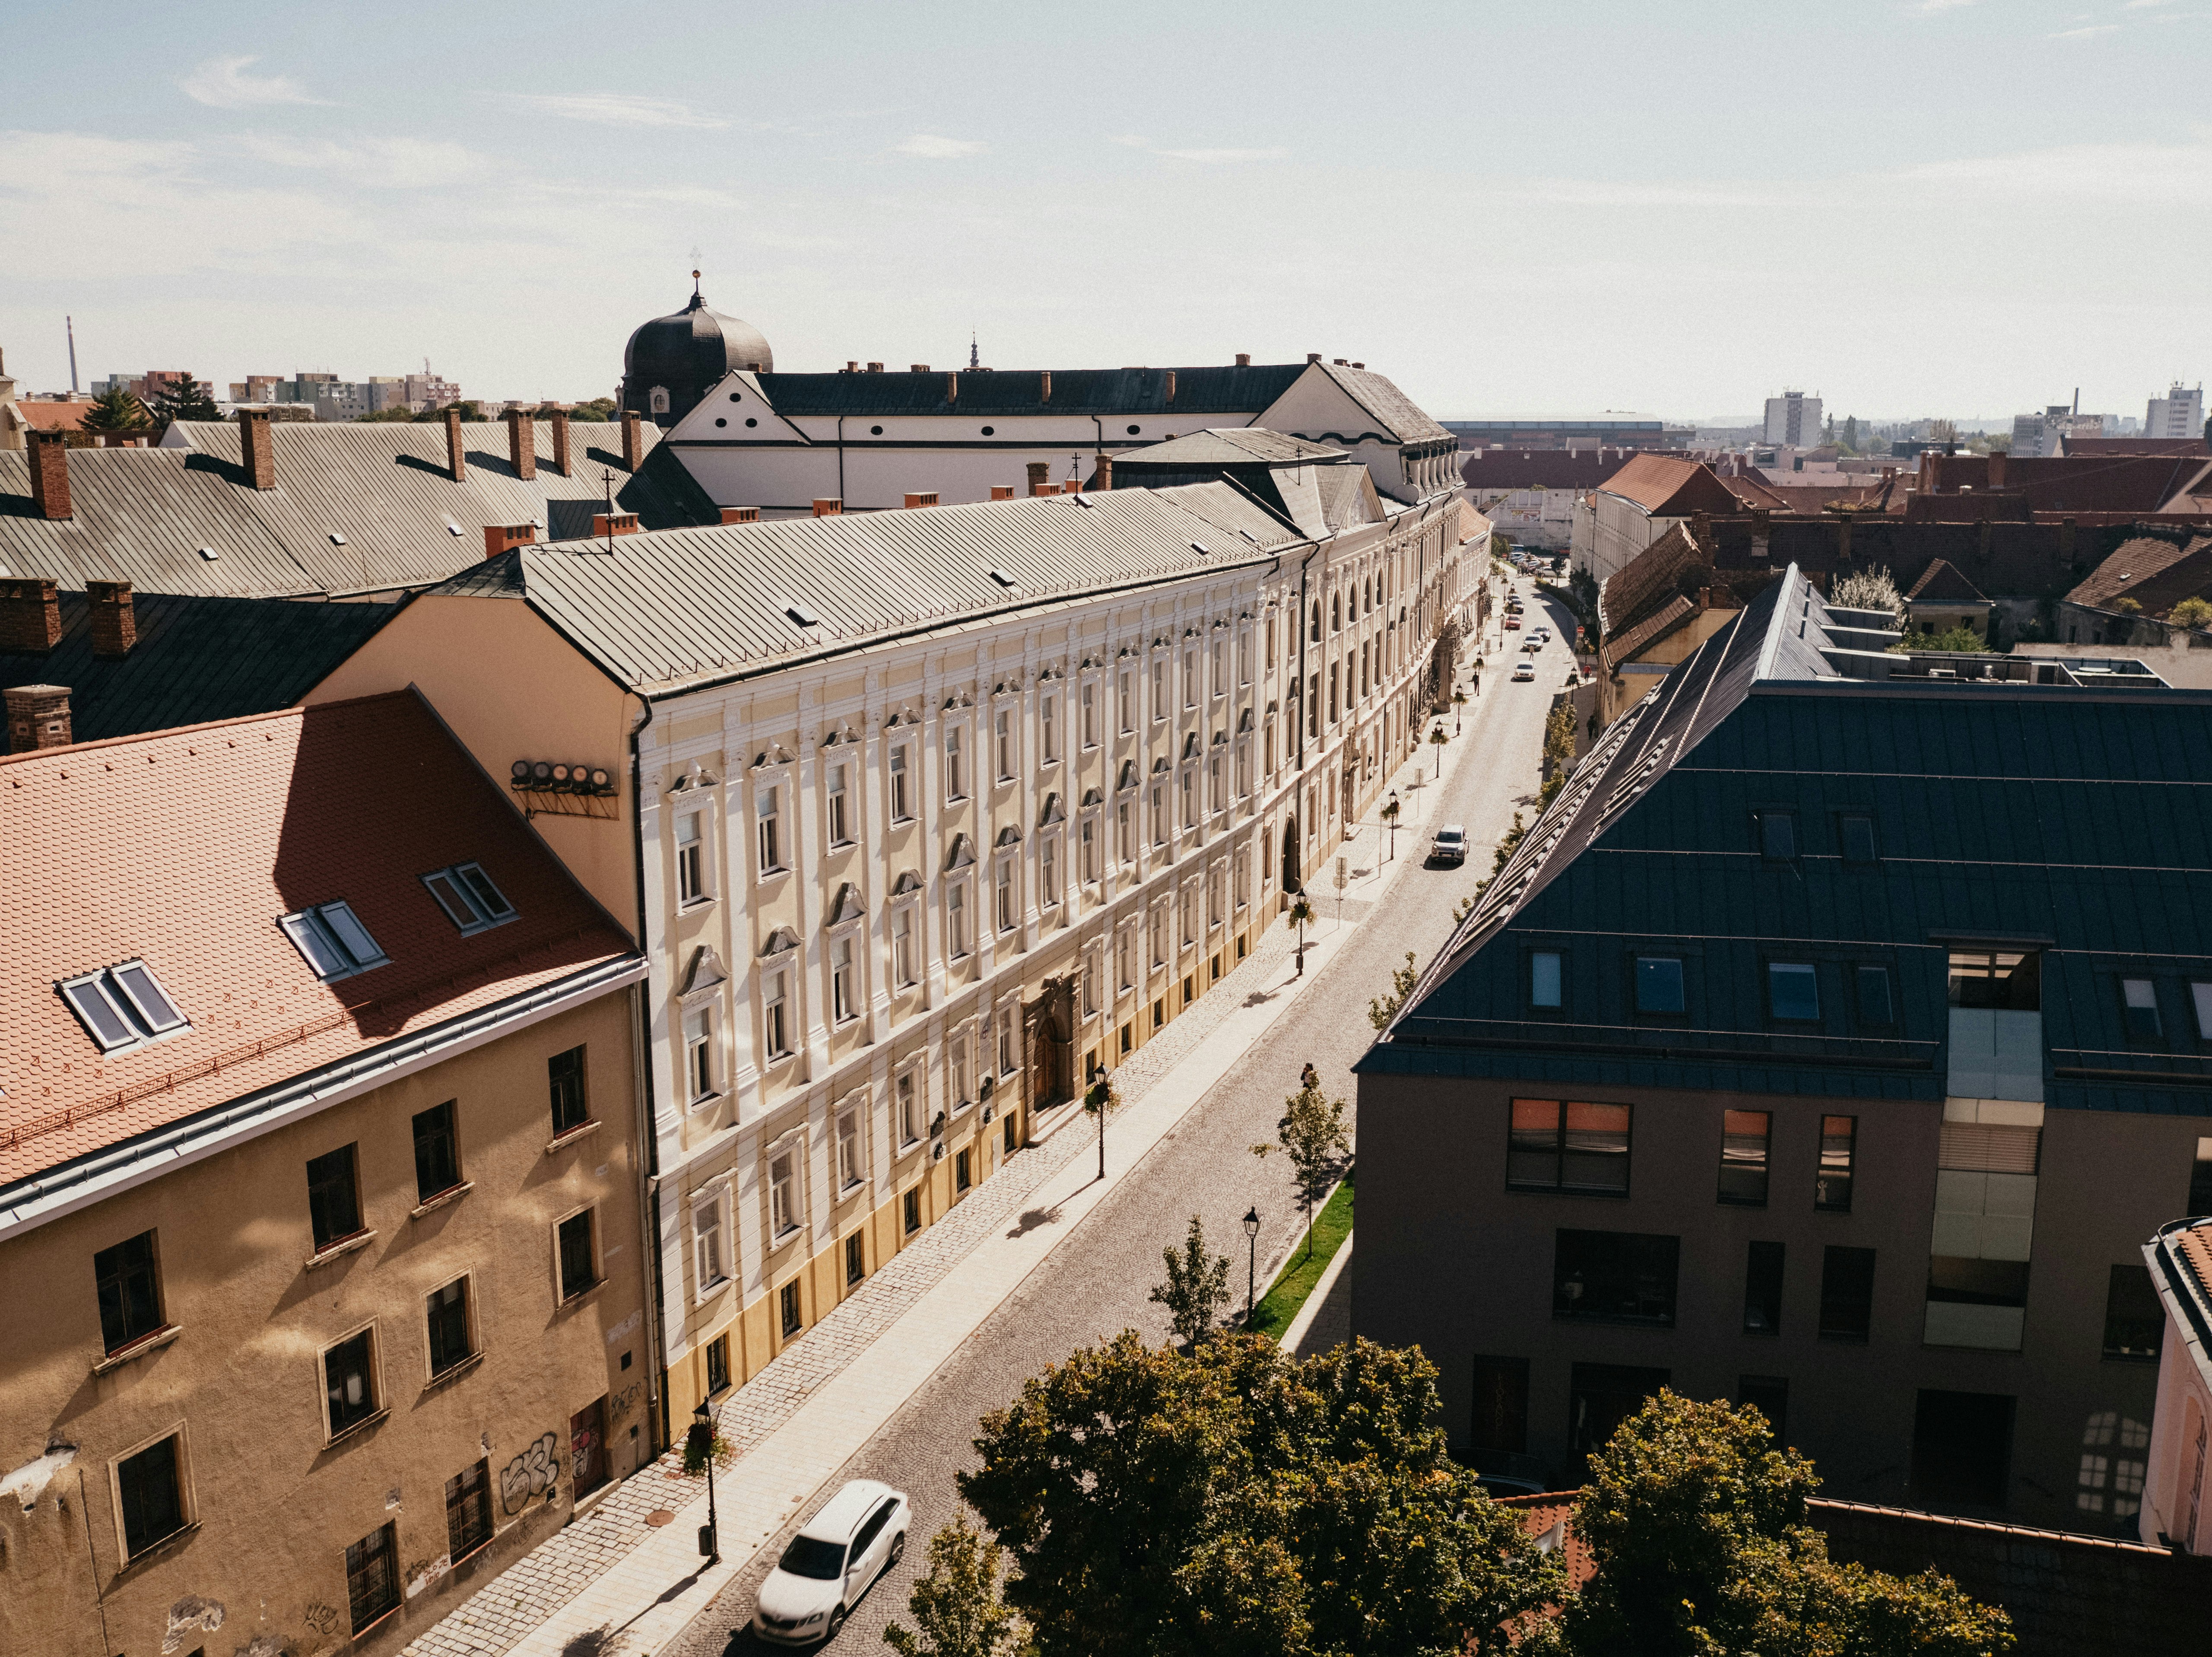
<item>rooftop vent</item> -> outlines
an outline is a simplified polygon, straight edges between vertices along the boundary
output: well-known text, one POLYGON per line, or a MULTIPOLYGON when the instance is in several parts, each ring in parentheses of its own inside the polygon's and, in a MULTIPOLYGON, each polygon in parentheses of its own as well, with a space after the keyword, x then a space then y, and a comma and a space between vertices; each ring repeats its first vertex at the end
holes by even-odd
POLYGON ((820 625, 820 618, 804 604, 794 602, 786 606, 786 613, 794 624, 801 627, 815 627, 820 625))
POLYGON ((1010 589, 1015 588, 1018 584, 1012 576, 1000 568, 993 567, 988 572, 991 579, 1002 587, 1010 589))

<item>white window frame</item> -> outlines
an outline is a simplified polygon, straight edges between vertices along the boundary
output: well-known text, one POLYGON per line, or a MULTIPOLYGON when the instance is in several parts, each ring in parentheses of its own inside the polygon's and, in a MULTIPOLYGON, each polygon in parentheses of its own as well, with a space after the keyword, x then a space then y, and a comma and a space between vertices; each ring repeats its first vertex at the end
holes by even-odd
POLYGON ((962 739, 963 730, 959 725, 947 725, 943 734, 945 770, 945 800, 950 804, 965 801, 969 796, 967 793, 962 739))
POLYGON ((918 904, 908 902, 895 906, 890 921, 891 941, 890 945, 893 988, 899 990, 911 989, 920 982, 920 921, 918 904))
POLYGON ((1133 674, 1125 668, 1118 673, 1118 733, 1125 736, 1133 734, 1136 728, 1133 722, 1133 674))
POLYGON ((861 1103, 848 1103, 836 1116, 835 1125, 837 1186, 840 1193, 848 1193, 865 1183, 866 1177, 865 1115, 861 1103))
POLYGON ((892 1080, 892 1106, 894 1129, 902 1148, 914 1147, 922 1142, 928 1124, 926 1112, 926 1100, 915 1068, 910 1066, 896 1072, 892 1080))
POLYGON ((998 1073, 1001 1075, 1011 1075, 1018 1069, 1021 1057, 1014 1031, 1015 1010, 1012 1004, 1000 1008, 997 1016, 997 1053, 998 1073))
POLYGON ((947 958, 956 960, 964 959, 971 954, 975 947, 968 904, 969 882, 964 879, 946 882, 947 958))
POLYGON ((974 1103, 975 1097, 975 1074, 972 1068, 972 1032, 969 1026, 963 1025, 948 1035, 945 1045, 947 1092, 952 1111, 956 1113, 974 1103))
POLYGON ((799 1215, 803 1203, 802 1161, 803 1140, 793 1136, 771 1146, 764 1154, 764 1184, 768 1209, 769 1238, 771 1248, 779 1246, 803 1228, 799 1215), (776 1172, 779 1163, 786 1171, 780 1179, 776 1172))
POLYGON ((726 1177, 695 1193, 691 1206, 693 1253, 694 1301, 700 1304, 720 1294, 735 1281, 735 1258, 731 1226, 729 1184, 726 1177), (720 1257, 719 1276, 708 1276, 707 1243, 709 1237, 720 1257))
POLYGON ((712 895, 708 874, 712 866, 705 820, 706 810, 703 805, 676 814, 674 833, 678 905, 681 908, 705 901, 712 895), (691 828, 691 838, 686 839, 686 825, 691 828))
POLYGON ((795 1021, 789 996, 793 978, 789 968, 780 964, 764 967, 760 971, 763 1052, 768 1063, 774 1063, 793 1056, 797 1047, 793 1039, 795 1021))
POLYGON ((1038 854, 1040 888, 1039 895, 1040 907, 1043 909, 1057 908, 1060 900, 1059 880, 1060 872, 1059 857, 1060 837, 1056 832, 1040 837, 1038 854))
POLYGON ((389 964, 389 959, 344 900, 331 900, 279 917, 278 925, 321 982, 331 983, 389 964), (357 953, 363 943, 375 953, 373 959, 364 958, 357 953), (318 956, 319 953, 331 963, 327 968, 318 956), (349 933, 357 933, 359 942, 349 941, 349 933))
POLYGON ((837 761, 824 766, 825 807, 825 832, 830 850, 840 850, 854 843, 848 765, 837 761))
POLYGON ((681 1008, 684 1069, 688 1108, 697 1110, 709 1105, 720 1097, 715 1009, 711 1000, 681 1008))
POLYGON ((783 838, 781 833, 781 781, 759 784, 755 792, 754 805, 756 852, 759 878, 764 880, 789 871, 784 861, 783 838))
POLYGON ((1046 694, 1040 698, 1040 713, 1039 724, 1041 763, 1049 765, 1057 763, 1060 758, 1057 727, 1057 695, 1046 694))
POLYGON ((1002 707, 994 713, 993 728, 994 755, 997 781, 1001 783, 1012 782, 1015 773, 1015 756, 1012 709, 1002 707))
POLYGON ((829 950, 830 1002, 832 1025, 843 1026, 858 1019, 865 1006, 865 990, 860 973, 860 952, 858 947, 857 925, 831 935, 829 950))
POLYGON ((993 920, 995 929, 1000 935, 1012 932, 1020 923, 1020 902, 1012 854, 999 857, 994 874, 993 920))
POLYGON ((890 744, 887 762, 890 820, 895 825, 913 820, 911 786, 911 747, 908 742, 890 744))
POLYGON ((1097 680, 1087 679, 1080 685, 1079 700, 1080 744, 1086 752, 1098 746, 1098 731, 1097 717, 1097 680))
POLYGON ((1097 884, 1101 877, 1101 864, 1098 854, 1099 813, 1096 809, 1084 813, 1079 822, 1079 864, 1080 882, 1085 886, 1097 884))
POLYGON ((143 960, 136 957, 103 969, 57 983, 56 989, 94 1045, 106 1055, 132 1051, 170 1035, 189 1033, 192 1026, 173 996, 143 960), (134 971, 143 974, 154 991, 163 999, 173 1018, 166 1020, 131 989, 121 975, 134 971), (112 1041, 84 1008, 94 1005, 112 1015, 121 1033, 112 1041))
POLYGON ((1135 925, 1132 923, 1117 929, 1115 937, 1116 993, 1127 993, 1133 990, 1136 982, 1135 969, 1135 925))

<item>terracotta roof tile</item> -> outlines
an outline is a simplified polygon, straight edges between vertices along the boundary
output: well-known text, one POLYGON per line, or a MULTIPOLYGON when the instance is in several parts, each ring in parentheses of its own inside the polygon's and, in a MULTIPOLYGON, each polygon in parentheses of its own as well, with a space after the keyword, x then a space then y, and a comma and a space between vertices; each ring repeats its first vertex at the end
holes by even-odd
POLYGON ((1644 454, 1638 455, 1603 483, 1601 490, 1632 502, 1651 516, 1686 517, 1697 512, 1727 513, 1738 509, 1738 501, 1711 469, 1704 463, 1644 454))
POLYGON ((629 953, 629 941, 559 865, 416 694, 407 691, 0 759, 0 837, 10 848, 10 897, 0 917, 0 1186, 629 953), (58 982, 138 958, 146 961, 191 1027, 112 1057, 101 1054, 57 990, 58 982), (281 915, 340 899, 349 905, 389 964, 323 984, 276 923, 281 915), (465 937, 437 905, 419 876, 470 860, 479 862, 518 913, 514 920, 465 937))
POLYGON ((1600 597, 1601 617, 1607 637, 1627 631, 1676 594, 1684 571, 1714 564, 1713 549, 1701 546, 1686 525, 1677 524, 1606 581, 1600 597))
POLYGON ((2181 599, 2212 591, 2212 536, 2197 536, 2185 540, 2160 537, 2140 537, 2124 542, 2067 595, 2067 602, 2109 610, 2121 597, 2133 598, 2148 614, 2162 615, 2181 599))
POLYGON ((1948 561, 1940 557, 1933 559, 1905 596, 1910 600, 1936 602, 1984 602, 1984 595, 1964 574, 1948 561))
POLYGON ((1698 606, 1678 593, 1668 603, 1650 614, 1620 637, 1606 640, 1600 653, 1602 671, 1612 673, 1619 664, 1633 660, 1650 644, 1666 636, 1698 612, 1698 606))

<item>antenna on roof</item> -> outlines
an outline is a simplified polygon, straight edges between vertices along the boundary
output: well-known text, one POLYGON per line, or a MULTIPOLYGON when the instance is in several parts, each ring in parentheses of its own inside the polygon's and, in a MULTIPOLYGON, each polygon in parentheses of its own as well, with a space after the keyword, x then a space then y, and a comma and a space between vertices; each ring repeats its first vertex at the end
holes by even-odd
POLYGON ((976 334, 971 328, 971 346, 969 367, 972 371, 980 368, 980 362, 976 334))
POLYGON ((611 490, 611 470, 603 466, 603 486, 605 490, 606 509, 603 521, 606 524, 607 544, 606 551, 611 556, 615 550, 613 546, 614 531, 611 490))
POLYGON ((74 345, 73 317, 65 315, 65 332, 67 336, 70 376, 70 387, 72 399, 78 394, 79 386, 77 365, 74 345))

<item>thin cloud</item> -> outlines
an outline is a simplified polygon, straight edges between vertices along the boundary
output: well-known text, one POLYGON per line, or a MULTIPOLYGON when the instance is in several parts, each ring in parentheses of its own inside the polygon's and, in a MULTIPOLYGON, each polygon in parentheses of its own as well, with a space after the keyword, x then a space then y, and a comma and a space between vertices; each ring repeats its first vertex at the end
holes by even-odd
POLYGON ((988 145, 978 141, 963 140, 928 134, 915 134, 894 146, 897 153, 926 159, 945 160, 965 158, 985 153, 988 145))
POLYGON ((621 93, 588 93, 574 94, 507 94, 507 101, 557 118, 600 125, 642 126, 651 128, 721 129, 730 125, 728 119, 695 109, 681 101, 621 93))
POLYGON ((303 140, 286 136, 256 134, 240 139, 238 147, 245 155, 268 166, 323 173, 359 186, 403 189, 441 188, 487 174, 487 161, 475 152, 451 141, 404 137, 368 138, 347 143, 303 140))
POLYGON ((2116 24, 2102 24, 2051 33, 2045 38, 2055 40, 2086 39, 2098 37, 2118 32, 2119 26, 2116 24))
POLYGON ((1200 163, 1218 164, 1286 159, 1290 152, 1283 148, 1257 149, 1157 149, 1151 152, 1165 157, 1200 163))
POLYGON ((1960 9, 1976 3, 1978 0, 1923 0, 1917 9, 1924 13, 1936 13, 1960 9))
POLYGON ((237 109, 265 106, 321 104, 329 101, 312 96, 295 81, 282 75, 257 76, 247 72, 248 66, 259 59, 249 55, 210 58, 198 65, 175 83, 193 100, 215 108, 237 109))

